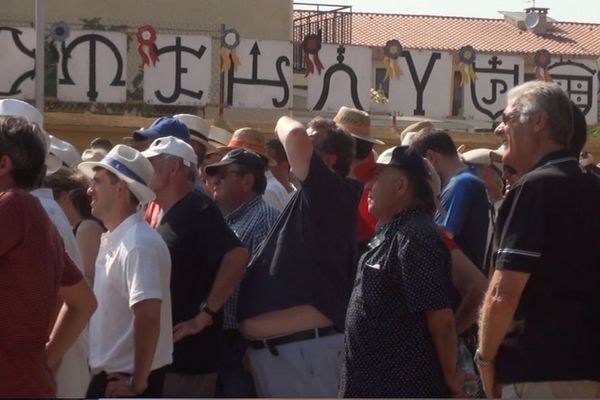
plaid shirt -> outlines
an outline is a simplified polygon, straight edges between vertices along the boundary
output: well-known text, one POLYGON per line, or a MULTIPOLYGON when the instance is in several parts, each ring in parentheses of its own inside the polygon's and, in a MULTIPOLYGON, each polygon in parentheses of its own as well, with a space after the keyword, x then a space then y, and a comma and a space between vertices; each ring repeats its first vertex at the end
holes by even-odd
MULTIPOLYGON (((258 195, 247 201, 236 210, 225 216, 225 221, 238 237, 252 256, 258 248, 265 238, 278 217, 279 212, 265 201, 263 200, 262 196, 258 195)), ((237 329, 237 324, 236 317, 239 292, 239 285, 232 296, 226 303, 224 307, 224 318, 223 329, 237 329)))

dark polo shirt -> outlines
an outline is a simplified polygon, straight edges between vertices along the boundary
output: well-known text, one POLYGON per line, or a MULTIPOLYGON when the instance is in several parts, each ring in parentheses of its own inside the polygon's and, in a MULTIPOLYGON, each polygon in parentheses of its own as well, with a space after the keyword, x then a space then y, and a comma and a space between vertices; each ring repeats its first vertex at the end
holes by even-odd
POLYGON ((600 179, 580 168, 578 162, 564 150, 546 156, 529 173, 522 177, 508 194, 499 212, 497 227, 499 243, 496 265, 498 269, 514 271, 530 274, 509 330, 500 347, 496 361, 497 381, 503 384, 520 382, 578 380, 600 380, 600 179))

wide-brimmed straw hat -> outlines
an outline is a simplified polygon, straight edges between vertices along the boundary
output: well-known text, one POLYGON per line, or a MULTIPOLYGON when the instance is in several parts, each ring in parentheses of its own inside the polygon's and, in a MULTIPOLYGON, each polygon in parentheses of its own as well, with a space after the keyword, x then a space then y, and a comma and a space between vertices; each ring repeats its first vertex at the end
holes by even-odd
POLYGON ((370 122, 370 117, 368 113, 357 109, 342 106, 334 118, 334 121, 340 126, 348 131, 355 138, 376 144, 385 144, 384 142, 373 137, 371 133, 370 122))
POLYGON ((100 167, 112 172, 122 180, 127 183, 129 189, 135 196, 141 204, 146 204, 155 199, 155 194, 148 186, 154 174, 154 169, 150 161, 143 156, 140 152, 126 145, 116 145, 100 162, 83 162, 77 167, 81 172, 89 178, 92 179, 94 175, 94 167, 100 167))
POLYGON ((244 148, 253 151, 259 155, 270 165, 275 165, 275 161, 268 155, 266 148, 266 141, 263 133, 252 128, 245 127, 237 130, 234 132, 232 137, 227 146, 232 149, 239 148, 244 148))
POLYGON ((416 134, 425 129, 433 129, 434 127, 433 122, 426 120, 422 120, 409 125, 400 132, 401 145, 410 145, 416 134))
POLYGON ((201 144, 205 147, 207 152, 211 152, 217 149, 215 146, 209 142, 209 135, 211 126, 209 122, 202 118, 201 117, 189 114, 179 114, 172 116, 176 119, 184 123, 187 127, 189 131, 192 141, 195 141, 201 144))
POLYGON ((209 136, 209 142, 211 142, 216 148, 227 147, 228 143, 232 138, 232 133, 222 128, 212 125, 210 128, 208 138, 209 136))

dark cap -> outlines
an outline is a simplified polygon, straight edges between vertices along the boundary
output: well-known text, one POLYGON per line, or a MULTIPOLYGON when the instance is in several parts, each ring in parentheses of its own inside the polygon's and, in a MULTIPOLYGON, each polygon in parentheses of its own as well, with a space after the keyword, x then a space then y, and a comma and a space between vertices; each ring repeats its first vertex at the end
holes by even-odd
POLYGON ((153 140, 164 137, 171 136, 175 137, 184 141, 190 144, 190 134, 186 125, 174 117, 164 117, 160 117, 153 122, 151 126, 145 129, 138 130, 133 133, 133 139, 136 141, 153 140))
POLYGON ((206 166, 205 169, 206 174, 210 176, 217 174, 220 168, 234 163, 242 165, 253 171, 265 173, 265 164, 262 158, 256 153, 250 150, 243 148, 236 148, 227 153, 220 162, 206 166))

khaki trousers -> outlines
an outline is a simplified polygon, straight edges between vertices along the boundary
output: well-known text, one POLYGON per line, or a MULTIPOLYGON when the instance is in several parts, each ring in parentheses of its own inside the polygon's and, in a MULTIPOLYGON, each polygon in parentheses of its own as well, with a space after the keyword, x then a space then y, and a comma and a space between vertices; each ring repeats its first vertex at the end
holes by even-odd
POLYGON ((563 381, 541 382, 527 382, 504 385, 502 387, 502 399, 508 399, 533 398, 596 398, 600 397, 600 382, 594 381, 582 380, 580 381, 563 381))

